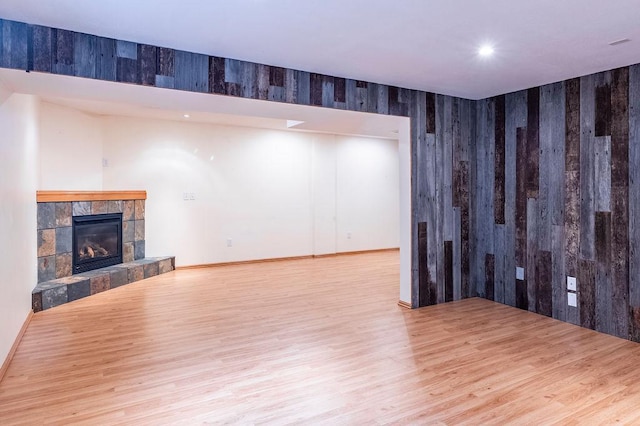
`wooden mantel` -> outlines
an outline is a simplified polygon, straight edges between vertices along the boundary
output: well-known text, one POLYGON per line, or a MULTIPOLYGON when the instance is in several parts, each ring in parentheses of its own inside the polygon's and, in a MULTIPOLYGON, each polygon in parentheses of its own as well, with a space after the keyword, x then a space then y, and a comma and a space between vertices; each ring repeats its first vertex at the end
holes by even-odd
POLYGON ((147 196, 146 191, 142 190, 136 191, 36 191, 36 199, 38 203, 55 202, 91 201, 127 200, 146 200, 147 196))

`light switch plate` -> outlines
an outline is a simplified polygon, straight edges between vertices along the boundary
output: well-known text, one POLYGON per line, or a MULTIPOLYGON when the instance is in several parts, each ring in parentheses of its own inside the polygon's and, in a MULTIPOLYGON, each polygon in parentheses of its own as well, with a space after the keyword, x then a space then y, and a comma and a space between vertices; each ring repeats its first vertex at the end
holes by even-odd
POLYGON ((576 293, 568 293, 568 305, 573 307, 577 307, 577 297, 576 293))
POLYGON ((571 291, 575 291, 577 290, 577 286, 576 277, 567 276, 567 290, 571 291))
POLYGON ((519 280, 524 280, 525 274, 524 268, 520 267, 516 267, 516 279, 519 280))

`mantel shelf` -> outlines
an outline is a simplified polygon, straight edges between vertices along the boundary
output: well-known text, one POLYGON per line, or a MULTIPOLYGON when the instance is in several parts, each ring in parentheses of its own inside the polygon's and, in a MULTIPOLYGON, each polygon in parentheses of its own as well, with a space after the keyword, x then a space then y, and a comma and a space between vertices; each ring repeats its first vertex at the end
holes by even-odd
POLYGON ((38 203, 55 202, 91 201, 127 200, 146 200, 147 196, 146 191, 142 190, 137 190, 135 191, 36 191, 36 199, 38 203))

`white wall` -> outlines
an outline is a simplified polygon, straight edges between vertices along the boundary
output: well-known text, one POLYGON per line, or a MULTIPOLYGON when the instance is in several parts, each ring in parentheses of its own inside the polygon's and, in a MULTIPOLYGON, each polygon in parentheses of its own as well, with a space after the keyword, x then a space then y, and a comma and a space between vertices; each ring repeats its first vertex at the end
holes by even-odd
POLYGON ((373 248, 390 248, 399 246, 399 178, 398 145, 396 141, 386 141, 349 137, 338 137, 336 148, 337 178, 336 195, 337 239, 337 251, 342 252, 366 250, 373 248))
POLYGON ((31 291, 37 282, 36 195, 38 172, 38 98, 28 95, 15 94, 8 96, 4 88, 0 93, 0 154, 3 163, 0 169, 0 247, 0 268, 2 275, 0 282, 0 364, 6 358, 31 308, 31 291))
POLYGON ((104 189, 146 189, 148 193, 146 223, 147 252, 148 256, 174 254, 178 265, 200 264, 399 247, 398 203, 398 154, 396 141, 156 120, 110 117, 104 123, 104 155, 110 166, 104 169, 104 189), (184 192, 195 194, 195 200, 183 201, 184 192), (228 247, 228 239, 232 239, 232 247, 228 247), (347 239, 346 232, 351 232, 351 239, 347 239))
POLYGON ((45 190, 102 190, 102 120, 98 117, 91 116, 77 110, 41 101, 40 128, 40 172, 38 189, 45 190))

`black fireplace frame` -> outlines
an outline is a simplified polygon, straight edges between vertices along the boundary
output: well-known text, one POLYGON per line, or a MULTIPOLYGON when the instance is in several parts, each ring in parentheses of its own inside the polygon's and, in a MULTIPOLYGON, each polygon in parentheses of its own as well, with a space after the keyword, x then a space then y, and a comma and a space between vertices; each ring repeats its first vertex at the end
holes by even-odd
POLYGON ((83 216, 73 216, 72 241, 72 274, 76 274, 119 264, 123 262, 122 216, 122 213, 111 213, 109 214, 103 214, 83 216), (119 244, 117 244, 117 253, 114 255, 97 259, 78 260, 77 233, 78 225, 97 225, 111 222, 117 226, 117 235, 119 244))

